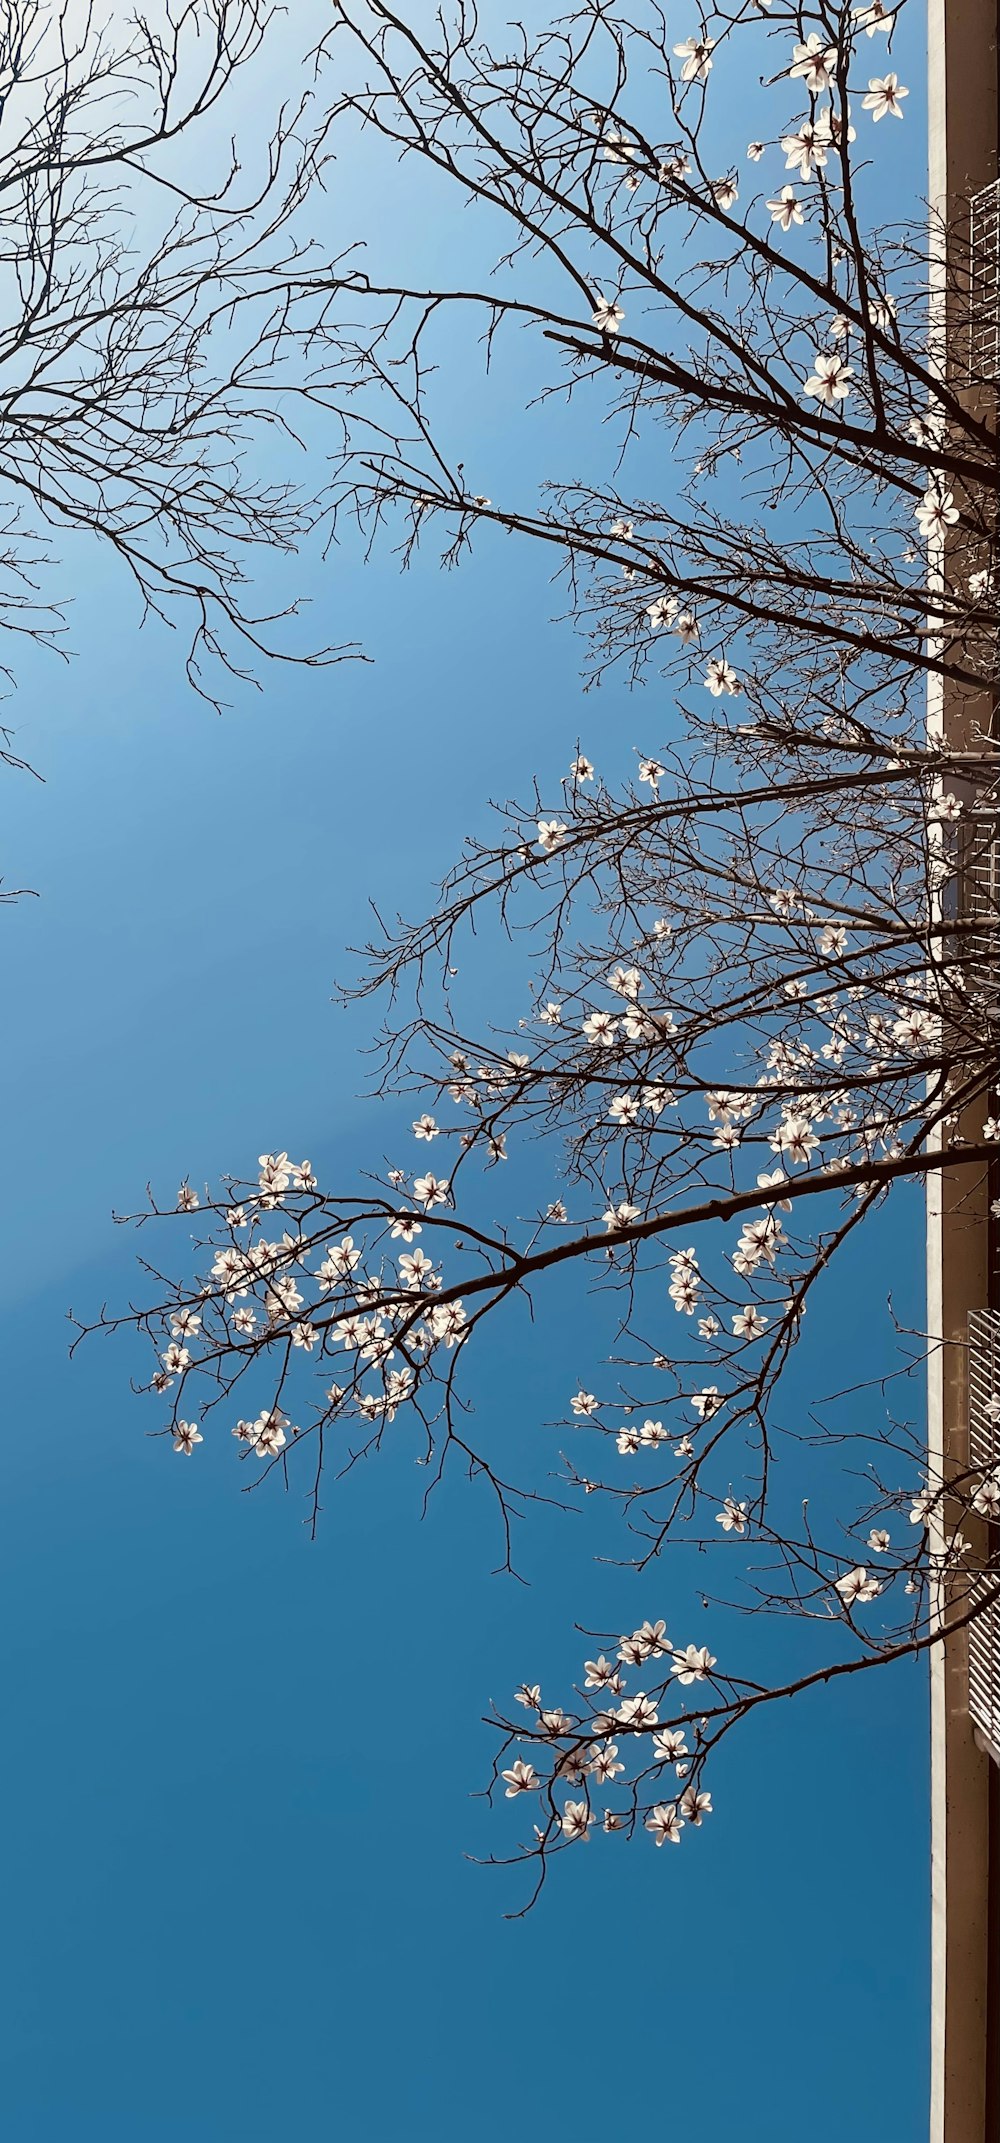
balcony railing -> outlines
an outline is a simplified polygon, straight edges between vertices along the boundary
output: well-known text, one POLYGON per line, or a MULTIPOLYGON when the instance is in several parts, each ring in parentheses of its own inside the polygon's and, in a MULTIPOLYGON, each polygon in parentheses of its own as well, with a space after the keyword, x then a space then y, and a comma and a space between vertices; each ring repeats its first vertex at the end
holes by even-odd
POLYGON ((995 381, 1000 379, 1000 184, 999 180, 974 195, 971 204, 970 250, 971 254, 970 329, 970 372, 974 381, 995 381))
MULTIPOLYGON (((994 1418, 994 1402, 1000 1401, 1000 1313, 984 1308, 969 1313, 968 1346, 969 1390, 969 1457, 972 1468, 989 1472, 1000 1462, 1000 1425, 994 1418)), ((969 1631, 969 1710, 974 1723, 995 1760, 1000 1761, 1000 1603, 993 1603, 971 1624, 969 1631)), ((997 1576, 979 1579, 978 1589, 985 1593, 996 1589, 997 1576)))

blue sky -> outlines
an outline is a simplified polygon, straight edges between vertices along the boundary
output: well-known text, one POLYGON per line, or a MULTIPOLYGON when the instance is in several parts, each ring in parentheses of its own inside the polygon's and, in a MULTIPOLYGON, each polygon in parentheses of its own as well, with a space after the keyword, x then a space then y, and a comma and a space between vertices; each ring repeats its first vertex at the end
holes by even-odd
MULTIPOLYGON (((491 1749, 479 1715, 526 1676, 567 1690, 577 1658, 573 1620, 662 1613, 663 1583, 595 1571, 586 1523, 535 1519, 521 1559, 528 1587, 492 1576, 498 1545, 487 1504, 455 1482, 420 1523, 421 1476, 405 1446, 331 1495, 315 1545, 296 1497, 243 1495, 227 1449, 178 1463, 128 1389, 129 1348, 96 1344, 68 1363, 66 1315, 128 1294, 136 1245, 109 1218, 141 1202, 143 1185, 245 1170, 265 1147, 307 1152, 328 1181, 387 1137, 364 1088, 364 1022, 329 1003, 344 946, 364 932, 367 896, 413 909, 494 796, 561 773, 575 743, 646 742, 649 721, 614 690, 583 700, 576 648, 531 557, 497 541, 456 577, 341 556, 312 572, 311 593, 323 636, 362 638, 374 664, 300 676, 276 672, 221 720, 185 693, 165 635, 141 634, 118 575, 94 553, 72 553, 75 662, 28 662, 12 719, 46 786, 10 774, 0 785, 0 850, 7 882, 36 885, 41 898, 0 916, 7 1045, 0 1062, 8 1133, 3 1251, 7 1422, 0 1629, 6 1732, 0 2102, 10 2143, 422 2142, 533 2143, 593 2128, 769 2143, 832 2143, 861 2117, 892 2143, 920 2132, 926 2091, 928 1841, 925 1688, 916 1669, 861 1680, 746 1731, 715 1778, 716 1820, 675 1855, 599 1840, 561 1861, 535 1915, 511 1925, 509 1879, 471 1864, 498 1836, 479 1800, 491 1749)), ((480 1363, 477 1399, 487 1431, 521 1442, 560 1405, 580 1347, 579 1308, 557 1295, 547 1342, 498 1326, 480 1363)), ((901 1309, 919 1318, 913 1202, 900 1202, 831 1300, 830 1335, 810 1355, 816 1379, 836 1382, 846 1340, 863 1369, 866 1301, 898 1269, 901 1309)), ((907 117, 915 196, 922 132, 915 94, 907 117)), ((395 216, 395 196, 374 193, 367 213, 395 216)))

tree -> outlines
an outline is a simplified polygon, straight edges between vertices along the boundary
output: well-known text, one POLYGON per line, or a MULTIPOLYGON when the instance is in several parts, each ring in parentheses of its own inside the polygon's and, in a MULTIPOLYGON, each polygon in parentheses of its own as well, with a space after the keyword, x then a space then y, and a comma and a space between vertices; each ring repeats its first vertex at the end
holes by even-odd
POLYGON ((298 453, 286 364, 310 325, 314 272, 329 266, 297 231, 302 203, 322 183, 323 154, 310 132, 308 95, 281 106, 245 168, 236 144, 212 132, 228 113, 244 76, 254 82, 281 15, 263 0, 163 0, 122 22, 103 22, 95 6, 5 0, 0 10, 0 257, 7 296, 0 348, 0 419, 4 437, 0 625, 12 647, 19 636, 61 651, 67 631, 64 598, 42 592, 42 568, 52 579, 54 536, 83 534, 110 545, 140 594, 143 614, 188 631, 187 674, 195 688, 218 706, 227 681, 250 674, 260 656, 324 663, 342 651, 297 645, 284 629, 295 604, 270 617, 255 610, 251 574, 267 550, 294 551, 315 523, 316 502, 280 467, 271 478, 253 474, 246 455, 265 435, 298 453))
POLYGON ((398 1166, 331 1193, 281 1152, 204 1200, 184 1183, 176 1210, 205 1215, 194 1270, 168 1277, 146 1262, 153 1299, 100 1322, 151 1336, 175 1451, 192 1454, 208 1418, 230 1426, 244 1463, 305 1482, 315 1523, 324 1468, 343 1473, 415 1417, 433 1481, 455 1460, 490 1487, 506 1540, 526 1494, 473 1439, 464 1401, 480 1324, 526 1296, 543 1316, 547 1276, 562 1268, 616 1295, 616 1357, 571 1397, 560 1496, 604 1499, 611 1541, 647 1569, 679 1533, 730 1557, 745 1605, 840 1629, 841 1654, 820 1645, 789 1682, 760 1681, 653 1623, 595 1645, 569 1710, 527 1685, 500 1730, 493 1782, 537 1805, 524 1853, 543 1879, 549 1855, 603 1827, 674 1842, 709 1811, 713 1756, 737 1722, 794 1690, 925 1651, 995 1598, 1000 1478, 927 1476, 913 1435, 888 1419, 871 1431, 820 1422, 809 1441, 781 1432, 775 1394, 823 1276, 896 1183, 945 1168, 972 1183, 994 1167, 996 1053, 991 988, 996 461, 989 378, 977 365, 965 224, 879 228, 887 181, 867 160, 902 117, 907 91, 886 61, 903 8, 720 9, 673 42, 657 5, 588 6, 535 35, 517 27, 494 47, 465 9, 424 35, 386 6, 339 3, 316 66, 336 70, 323 147, 362 127, 472 201, 487 257, 482 278, 427 289, 350 264, 331 285, 309 391, 342 425, 329 522, 397 542, 404 564, 439 530, 442 559, 454 564, 488 525, 538 542, 563 570, 595 685, 616 665, 670 680, 674 713, 622 790, 577 749, 559 797, 503 807, 494 840, 469 842, 429 919, 387 929, 371 947, 361 991, 387 993, 382 1091, 416 1095, 413 1135, 432 1165, 398 1166), (597 469, 522 500, 471 494, 448 403, 449 352, 467 315, 481 328, 492 378, 512 328, 532 334, 534 396, 587 404, 597 469), (459 944, 490 916, 531 953, 530 997, 508 1027, 467 1033, 456 988, 459 944), (712 87, 727 64, 754 80, 747 181, 713 131, 712 87), (524 1220, 504 1196, 503 1161, 532 1139, 537 1209, 524 1220), (927 683, 962 705, 969 747, 925 728, 927 683), (775 178, 737 209, 761 161, 775 178), (673 478, 651 498, 651 462, 673 478))

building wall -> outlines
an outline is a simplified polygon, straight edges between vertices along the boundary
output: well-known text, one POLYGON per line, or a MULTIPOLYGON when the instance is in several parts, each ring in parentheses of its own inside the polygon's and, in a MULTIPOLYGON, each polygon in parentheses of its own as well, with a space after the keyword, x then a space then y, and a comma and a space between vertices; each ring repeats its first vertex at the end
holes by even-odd
MULTIPOLYGON (((969 1716, 967 1641, 962 1631, 931 1655, 932 1838, 932 2020, 931 2143, 1000 2143, 1000 2110, 989 2068, 996 2055, 992 2017, 1000 1926, 991 1929, 1000 1859, 993 1766, 976 1742, 969 1716)), ((928 1190, 928 1331, 942 1342, 931 1355, 929 1386, 929 1478, 940 1479, 968 1462, 967 1316, 990 1301, 988 1191, 984 1180, 970 1186, 968 1170, 934 1175, 928 1190)), ((930 167, 929 189, 932 212, 951 220, 964 212, 969 196, 997 178, 997 0, 929 0, 930 167)), ((930 728, 956 746, 969 745, 988 708, 952 688, 931 687, 930 728)), ((964 340, 963 323, 948 316, 961 297, 945 295, 943 276, 934 295, 944 363, 950 367, 964 340)))

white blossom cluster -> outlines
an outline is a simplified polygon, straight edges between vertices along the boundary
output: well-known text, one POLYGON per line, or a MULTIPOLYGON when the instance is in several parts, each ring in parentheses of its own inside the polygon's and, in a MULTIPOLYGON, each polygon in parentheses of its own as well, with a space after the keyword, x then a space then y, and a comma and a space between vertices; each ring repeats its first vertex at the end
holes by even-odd
MULTIPOLYGON (((602 419, 622 433, 606 479, 551 486, 546 508, 505 506, 425 451, 431 421, 419 326, 396 357, 395 400, 411 399, 415 433, 374 444, 342 493, 362 523, 409 514, 406 557, 435 517, 456 531, 442 554, 455 563, 480 522, 563 543, 595 679, 659 673, 654 732, 626 760, 617 722, 577 740, 562 775, 466 844, 433 915, 371 948, 372 976, 391 1002, 384 1094, 407 1112, 385 1165, 343 1193, 279 1150, 213 1197, 182 1184, 175 1207, 201 1230, 189 1272, 133 1317, 157 1350, 151 1382, 177 1453, 209 1460, 217 1423, 245 1461, 303 1478, 315 1513, 323 1465, 342 1473, 389 1436, 412 1437, 435 1479, 452 1454, 493 1495, 508 1546, 519 1492, 465 1410, 478 1324, 516 1300, 542 1320, 549 1272, 569 1272, 614 1315, 613 1349, 587 1308, 565 1370, 559 1493, 602 1499, 620 1556, 642 1568, 679 1535, 714 1553, 741 1606, 834 1623, 860 1663, 930 1642, 942 1585, 960 1602, 990 1569, 983 1521, 1000 1522, 1000 1467, 948 1485, 923 1473, 918 1439, 856 1396, 825 1441, 823 1421, 779 1420, 775 1394, 836 1257, 900 1176, 919 1175, 937 1142, 986 1171, 1000 1136, 995 1017, 980 965, 941 923, 998 802, 992 773, 954 762, 924 734, 928 646, 958 665, 994 629, 997 585, 993 524, 973 481, 984 450, 926 361, 923 286, 900 243, 858 237, 849 159, 883 151, 909 95, 889 57, 901 8, 874 0, 830 21, 762 1, 761 16, 646 22, 666 139, 651 141, 623 110, 635 38, 613 46, 607 104, 573 71, 571 26, 554 77, 545 38, 509 72, 477 47, 451 96, 416 71, 394 111, 404 145, 436 153, 483 178, 477 112, 514 129, 518 154, 491 147, 489 169, 518 231, 491 303, 491 350, 526 229, 574 265, 566 299, 515 301, 567 360, 566 393, 603 381, 602 419), (763 40, 753 141, 714 178, 702 126, 723 71, 744 62, 743 36, 763 40), (461 1026, 455 985, 491 911, 532 967, 498 979, 494 1021, 473 1039, 461 1026), (835 1520, 776 1518, 773 1480, 804 1460, 838 1470, 835 1520), (663 424, 683 489, 659 500, 629 489, 629 453, 663 424), (695 263, 711 302, 673 279, 676 259, 695 263), (725 501, 742 484, 753 503, 740 522, 725 501)), ((566 1711, 523 1686, 518 1720, 502 1720, 504 1799, 534 1798, 534 1853, 616 1829, 675 1844, 712 1809, 702 1776, 719 1740, 762 1695, 656 1620, 606 1643, 566 1711)), ((347 377, 375 391, 414 292, 391 290, 368 354, 352 339, 347 377)))

